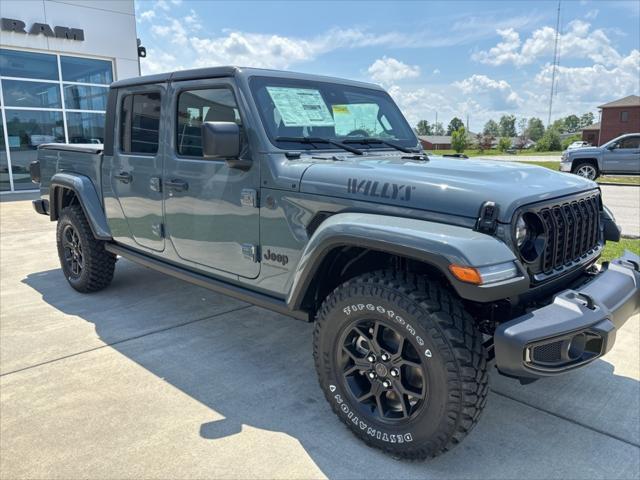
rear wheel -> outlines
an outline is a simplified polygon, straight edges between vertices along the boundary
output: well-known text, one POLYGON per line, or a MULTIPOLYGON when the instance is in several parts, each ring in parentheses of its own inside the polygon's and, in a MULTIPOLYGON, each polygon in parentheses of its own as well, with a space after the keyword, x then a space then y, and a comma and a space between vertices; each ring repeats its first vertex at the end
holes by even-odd
POLYGON ((354 434, 370 445, 403 458, 420 459, 435 456, 453 447, 474 427, 485 404, 488 387, 486 359, 481 336, 459 300, 437 283, 412 275, 389 272, 378 272, 360 276, 343 284, 327 297, 319 312, 314 333, 314 355, 320 384, 333 410, 354 434))
POLYGON ((70 285, 79 292, 87 293, 100 290, 108 286, 113 277, 116 259, 114 255, 105 250, 103 241, 95 239, 82 209, 79 205, 71 205, 63 209, 60 215, 57 227, 57 246, 62 269, 70 285))
POLYGON ((589 162, 584 162, 576 164, 573 168, 571 172, 577 175, 591 180, 595 180, 599 175, 598 169, 593 163, 589 162))

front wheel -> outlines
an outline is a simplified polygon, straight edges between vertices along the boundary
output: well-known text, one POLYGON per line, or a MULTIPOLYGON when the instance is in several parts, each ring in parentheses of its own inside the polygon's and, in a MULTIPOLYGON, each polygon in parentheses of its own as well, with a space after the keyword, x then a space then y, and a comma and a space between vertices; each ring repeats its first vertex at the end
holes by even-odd
POLYGON ((596 166, 589 162, 583 162, 576 164, 573 168, 572 173, 577 174, 575 175, 581 176, 590 180, 594 180, 600 175, 596 166))
POLYGON ((333 410, 354 434, 370 445, 402 458, 419 459, 436 456, 458 444, 474 426, 485 404, 488 387, 486 357, 481 336, 460 301, 441 285, 419 276, 390 272, 378 272, 359 276, 343 284, 327 297, 320 309, 314 333, 314 357, 321 387, 333 410))

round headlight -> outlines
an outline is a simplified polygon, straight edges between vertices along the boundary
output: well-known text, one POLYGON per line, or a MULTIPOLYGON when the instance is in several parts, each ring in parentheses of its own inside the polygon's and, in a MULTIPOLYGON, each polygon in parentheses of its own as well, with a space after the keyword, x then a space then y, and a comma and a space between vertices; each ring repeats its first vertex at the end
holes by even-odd
POLYGON ((515 236, 516 244, 518 248, 522 247, 527 238, 528 234, 528 228, 526 223, 522 216, 518 218, 516 223, 515 236))

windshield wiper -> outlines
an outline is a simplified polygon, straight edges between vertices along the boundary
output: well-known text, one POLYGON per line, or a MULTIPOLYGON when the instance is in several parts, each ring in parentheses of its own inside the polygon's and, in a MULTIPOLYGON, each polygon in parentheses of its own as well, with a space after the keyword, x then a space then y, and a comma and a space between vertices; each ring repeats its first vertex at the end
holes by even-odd
POLYGON ((380 143, 378 144, 383 144, 403 152, 406 153, 419 153, 416 149, 408 148, 397 144, 380 138, 374 137, 364 137, 360 138, 356 138, 348 139, 343 140, 343 143, 361 143, 366 145, 380 143))
POLYGON ((318 137, 307 137, 303 136, 297 137, 292 137, 280 136, 275 138, 276 141, 287 142, 295 142, 312 144, 317 143, 325 143, 337 146, 345 150, 358 155, 363 155, 363 151, 340 142, 330 139, 318 137))

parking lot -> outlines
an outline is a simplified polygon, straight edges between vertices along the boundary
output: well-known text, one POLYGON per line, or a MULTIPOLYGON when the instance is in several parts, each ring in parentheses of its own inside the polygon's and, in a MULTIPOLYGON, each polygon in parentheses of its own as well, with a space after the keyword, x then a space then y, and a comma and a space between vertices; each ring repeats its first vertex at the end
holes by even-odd
POLYGON ((30 201, 14 196, 0 203, 0 477, 5 478, 382 478, 638 478, 640 474, 640 320, 636 315, 618 333, 614 350, 585 369, 525 386, 492 372, 490 400, 478 426, 462 444, 438 459, 422 463, 400 462, 367 447, 350 434, 331 412, 316 382, 311 353, 312 326, 179 281, 120 260, 112 286, 97 294, 81 295, 69 287, 60 270, 55 245, 55 224, 32 212, 30 201))

